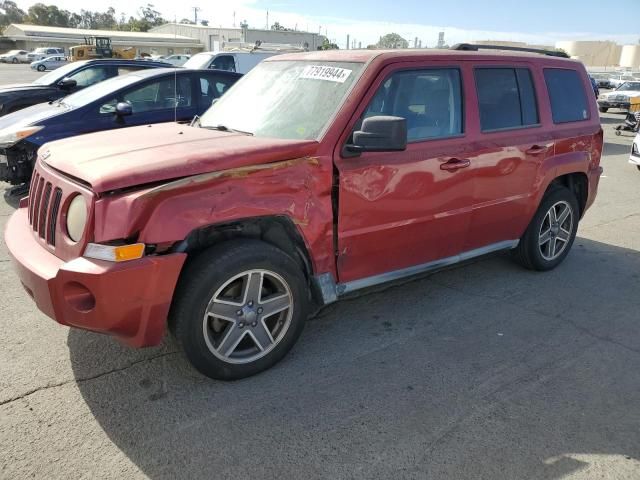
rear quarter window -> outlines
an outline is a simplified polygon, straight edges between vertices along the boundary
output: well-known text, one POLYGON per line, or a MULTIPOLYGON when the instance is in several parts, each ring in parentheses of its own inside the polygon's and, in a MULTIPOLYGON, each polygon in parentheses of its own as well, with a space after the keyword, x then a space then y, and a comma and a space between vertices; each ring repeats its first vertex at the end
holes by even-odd
POLYGON ((553 122, 556 124, 580 121, 584 121, 589 119, 589 111, 586 94, 581 76, 577 71, 569 69, 545 68, 544 75, 552 111, 553 122))

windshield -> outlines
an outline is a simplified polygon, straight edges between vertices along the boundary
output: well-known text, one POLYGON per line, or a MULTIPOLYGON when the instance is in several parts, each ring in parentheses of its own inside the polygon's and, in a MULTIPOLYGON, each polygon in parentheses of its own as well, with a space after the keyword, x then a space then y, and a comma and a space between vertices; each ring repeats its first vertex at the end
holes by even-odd
POLYGON ((364 67, 363 63, 291 61, 274 61, 261 63, 245 76, 203 115, 200 122, 201 127, 210 127, 223 126, 231 130, 238 130, 254 134, 255 136, 288 139, 317 139, 342 103, 346 95, 364 67))
POLYGON ((189 59, 183 66, 185 68, 200 69, 207 68, 209 62, 214 55, 210 53, 198 53, 189 59))
POLYGON ((140 76, 133 74, 126 74, 102 81, 63 98, 60 102, 73 107, 79 107, 83 106, 109 95, 118 90, 134 83, 140 80, 140 76))
POLYGON ((616 90, 619 91, 640 91, 640 82, 627 82, 623 84, 616 90))
POLYGON ((73 62, 56 69, 35 80, 33 83, 39 85, 50 85, 67 76, 82 66, 82 65, 77 62, 73 62))

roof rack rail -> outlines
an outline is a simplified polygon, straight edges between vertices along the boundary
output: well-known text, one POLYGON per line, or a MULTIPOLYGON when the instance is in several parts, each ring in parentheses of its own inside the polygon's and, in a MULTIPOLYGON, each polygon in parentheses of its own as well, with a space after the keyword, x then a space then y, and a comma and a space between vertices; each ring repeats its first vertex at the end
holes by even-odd
POLYGON ((563 51, 557 51, 523 47, 510 46, 492 45, 473 44, 465 43, 460 43, 451 47, 452 50, 467 51, 490 50, 498 50, 511 51, 535 53, 550 56, 564 58, 570 58, 568 54, 563 51))

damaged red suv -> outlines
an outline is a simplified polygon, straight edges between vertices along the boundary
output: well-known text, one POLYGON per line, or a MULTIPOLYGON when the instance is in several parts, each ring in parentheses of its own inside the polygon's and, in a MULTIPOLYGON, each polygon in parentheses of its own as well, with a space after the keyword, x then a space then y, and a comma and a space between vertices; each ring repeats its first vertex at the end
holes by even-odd
POLYGON ((228 379, 244 378, 272 366, 292 348, 311 310, 362 288, 429 271, 499 250, 512 250, 514 259, 531 270, 549 270, 561 263, 570 251, 580 219, 594 201, 601 172, 602 131, 588 75, 580 62, 542 53, 469 51, 470 45, 456 50, 336 51, 275 56, 261 63, 192 125, 162 124, 81 136, 42 146, 28 196, 9 221, 5 238, 22 283, 40 309, 61 324, 110 334, 135 347, 157 345, 170 328, 194 366, 209 377, 228 379))

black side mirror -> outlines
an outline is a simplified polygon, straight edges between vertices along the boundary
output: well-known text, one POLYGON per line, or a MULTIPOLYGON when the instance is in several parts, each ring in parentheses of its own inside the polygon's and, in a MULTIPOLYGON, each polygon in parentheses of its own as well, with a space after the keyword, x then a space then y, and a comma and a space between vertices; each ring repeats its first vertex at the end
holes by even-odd
POLYGON ((361 130, 353 132, 353 144, 346 146, 349 151, 356 152, 373 152, 402 151, 406 149, 407 143, 407 132, 406 119, 401 117, 389 116, 374 116, 364 119, 361 130))
POLYGON ((60 89, 65 90, 69 90, 75 87, 76 87, 77 83, 76 80, 66 77, 65 77, 57 83, 57 85, 60 89))
POLYGON ((132 115, 133 111, 131 104, 130 104, 126 102, 118 102, 116 106, 115 112, 117 116, 121 117, 128 116, 132 115))

